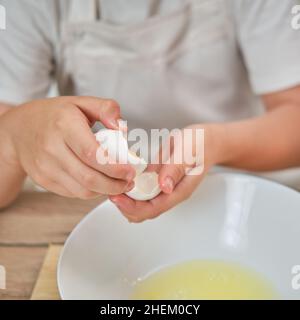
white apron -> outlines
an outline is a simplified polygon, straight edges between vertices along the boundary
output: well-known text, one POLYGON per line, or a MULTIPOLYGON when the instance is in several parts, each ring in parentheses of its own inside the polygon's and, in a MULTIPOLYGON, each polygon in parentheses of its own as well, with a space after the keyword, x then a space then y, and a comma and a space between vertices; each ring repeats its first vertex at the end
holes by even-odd
POLYGON ((249 117, 258 113, 258 101, 251 92, 246 73, 237 49, 233 24, 228 19, 228 11, 227 0, 194 0, 182 1, 182 6, 171 13, 151 17, 142 22, 124 25, 113 24, 97 18, 97 4, 99 0, 72 0, 70 14, 63 30, 63 55, 67 75, 72 82, 74 93, 78 95, 89 95, 115 99, 120 104, 123 116, 129 123, 129 127, 150 128, 178 128, 195 123, 214 121, 227 121, 249 117))
MULTIPOLYGON (((71 85, 70 94, 95 96, 114 99, 119 102, 124 120, 128 120, 129 128, 179 128, 195 123, 232 121, 257 115, 262 112, 262 106, 251 90, 246 71, 237 43, 233 20, 229 17, 230 0, 190 0, 182 1, 182 6, 173 12, 152 17, 142 22, 122 25, 115 24, 99 19, 98 0, 72 0, 69 15, 62 27, 62 45, 60 54, 63 73, 61 86, 71 85)), ((288 185, 299 188, 299 171, 287 170, 287 173, 268 174, 268 176, 288 185)))

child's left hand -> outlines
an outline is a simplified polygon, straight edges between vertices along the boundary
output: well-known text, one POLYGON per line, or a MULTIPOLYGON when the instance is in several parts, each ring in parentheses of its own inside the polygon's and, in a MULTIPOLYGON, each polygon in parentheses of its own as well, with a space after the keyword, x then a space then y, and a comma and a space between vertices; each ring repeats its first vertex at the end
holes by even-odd
MULTIPOLYGON (((152 219, 156 217, 189 198, 192 194, 203 178, 208 169, 217 162, 215 140, 211 126, 203 126, 195 125, 187 128, 194 130, 197 129, 204 129, 204 133, 205 137, 203 141, 205 148, 205 156, 195 154, 194 151, 196 150, 195 139, 190 139, 194 142, 189 144, 188 148, 192 148, 194 158, 197 159, 202 158, 203 162, 200 164, 202 167, 193 168, 197 170, 196 174, 186 174, 187 169, 191 169, 192 166, 185 163, 176 164, 171 160, 175 157, 175 153, 179 151, 173 148, 171 155, 171 159, 170 164, 150 165, 151 171, 156 170, 159 174, 159 182, 162 192, 154 199, 147 201, 136 201, 123 194, 109 197, 111 201, 115 204, 126 218, 131 222, 142 222, 148 219, 152 219)), ((204 148, 198 148, 202 153, 204 148)), ((172 145, 178 145, 176 142, 172 145)))

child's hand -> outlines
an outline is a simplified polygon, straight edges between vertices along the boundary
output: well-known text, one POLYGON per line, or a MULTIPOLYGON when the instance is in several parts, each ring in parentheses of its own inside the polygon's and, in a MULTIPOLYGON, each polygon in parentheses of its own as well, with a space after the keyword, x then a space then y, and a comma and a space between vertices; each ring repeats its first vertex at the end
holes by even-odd
MULTIPOLYGON (((154 165, 150 165, 150 169, 159 172, 159 184, 163 192, 155 198, 149 201, 136 201, 124 195, 110 196, 110 200, 115 203, 124 216, 131 222, 141 222, 145 220, 154 218, 173 207, 182 202, 190 197, 203 178, 205 174, 211 166, 217 162, 217 147, 214 140, 212 127, 198 126, 192 126, 188 129, 204 129, 205 136, 203 141, 196 141, 199 143, 204 143, 205 147, 205 153, 203 155, 204 146, 197 149, 203 154, 196 154, 196 150, 195 139, 190 140, 188 147, 192 153, 195 159, 198 159, 198 165, 184 162, 179 164, 174 164, 174 158, 181 152, 182 148, 173 148, 171 155, 171 159, 170 164, 154 165)), ((173 146, 179 145, 175 140, 173 146)), ((162 147, 161 154, 163 149, 162 147)))
POLYGON ((5 160, 14 166, 20 168, 41 186, 48 190, 64 196, 86 199, 96 197, 102 194, 114 195, 127 191, 132 188, 132 181, 135 174, 134 169, 127 165, 99 165, 96 161, 96 151, 99 146, 89 126, 98 119, 107 127, 113 129, 118 129, 118 120, 120 116, 119 106, 114 101, 88 97, 61 97, 56 98, 34 101, 12 109, 1 116, 1 146, 7 146, 5 152, 5 160))

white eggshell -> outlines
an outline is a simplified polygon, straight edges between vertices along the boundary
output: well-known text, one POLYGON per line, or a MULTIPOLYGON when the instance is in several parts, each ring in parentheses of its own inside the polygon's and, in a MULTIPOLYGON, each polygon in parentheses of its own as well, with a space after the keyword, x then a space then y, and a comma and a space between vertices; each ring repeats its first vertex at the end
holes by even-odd
POLYGON ((143 171, 144 172, 147 167, 147 163, 144 159, 137 156, 133 151, 129 150, 128 153, 128 161, 134 168, 136 172, 136 176, 140 175, 143 171))
POLYGON ((144 201, 150 200, 156 197, 161 191, 158 181, 158 174, 155 172, 145 172, 141 174, 137 176, 136 176, 134 180, 135 184, 134 188, 126 194, 126 195, 135 200, 144 201))
MULTIPOLYGON (((134 188, 130 192, 125 193, 130 197, 136 200, 143 201, 149 200, 154 198, 161 192, 158 181, 158 174, 155 172, 144 172, 147 167, 147 163, 144 159, 137 156, 134 152, 129 149, 127 141, 123 135, 121 131, 106 129, 102 129, 95 134, 97 141, 101 144, 98 150, 102 149, 107 151, 110 158, 123 163, 128 163, 132 165, 136 171, 136 176, 134 180, 135 184, 134 188)), ((97 155, 98 158, 98 152, 97 155)))
POLYGON ((101 129, 95 134, 96 138, 96 140, 100 143, 100 147, 104 150, 107 150, 109 157, 112 159, 122 163, 126 163, 127 159, 128 149, 128 145, 127 141, 123 135, 122 131, 106 129, 101 129))

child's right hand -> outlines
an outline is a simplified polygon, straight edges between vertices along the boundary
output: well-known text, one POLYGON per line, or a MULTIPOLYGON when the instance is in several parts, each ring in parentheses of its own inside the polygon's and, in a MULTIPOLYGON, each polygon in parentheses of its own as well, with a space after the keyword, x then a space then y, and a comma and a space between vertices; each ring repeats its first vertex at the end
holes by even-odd
POLYGON ((59 97, 55 98, 34 101, 12 109, 0 117, 1 145, 3 154, 6 162, 11 164, 22 170, 38 184, 48 190, 64 196, 86 199, 96 197, 101 194, 110 195, 120 194, 132 188, 135 171, 129 164, 101 165, 96 162, 96 151, 99 146, 90 128, 91 124, 97 120, 102 122, 107 128, 118 129, 118 121, 120 117, 120 110, 118 104, 111 100, 88 97, 59 97))

